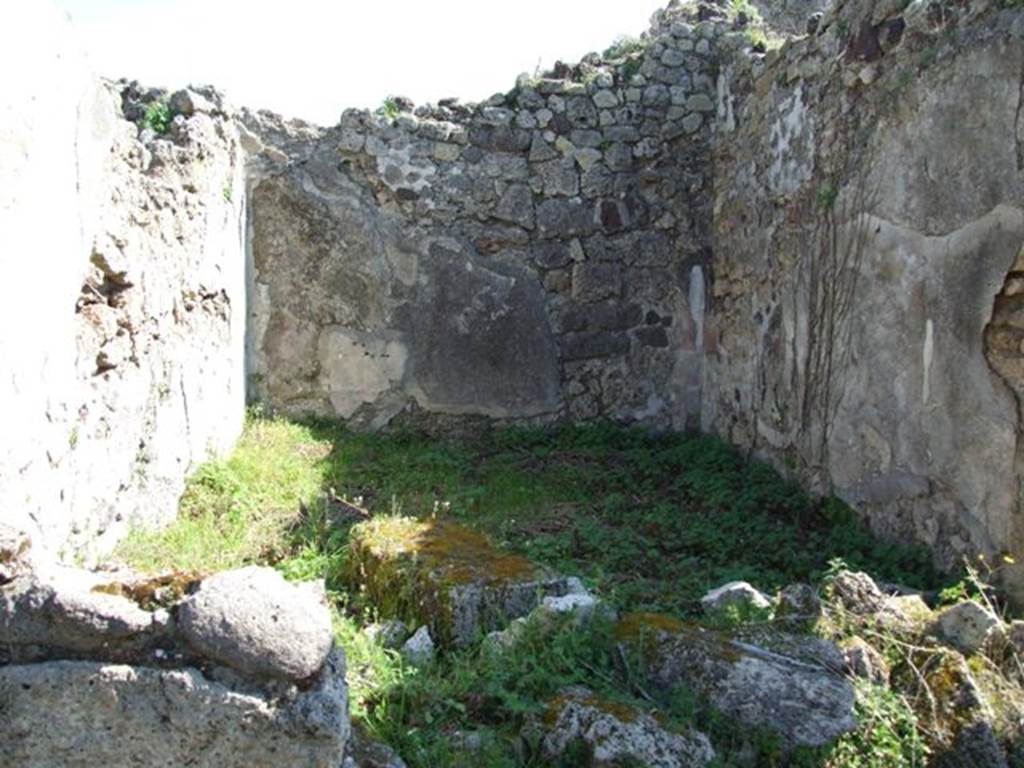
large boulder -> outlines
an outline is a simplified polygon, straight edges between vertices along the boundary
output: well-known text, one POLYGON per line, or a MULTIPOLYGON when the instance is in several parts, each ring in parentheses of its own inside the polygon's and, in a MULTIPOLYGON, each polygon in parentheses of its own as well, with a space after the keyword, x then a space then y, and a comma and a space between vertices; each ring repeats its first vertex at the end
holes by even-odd
POLYGON ((280 768, 287 765, 308 768, 336 768, 342 761, 349 730, 343 654, 335 652, 312 687, 300 692, 293 688, 282 695, 272 696, 257 690, 214 682, 195 668, 161 669, 86 661, 61 661, 0 667, 0 719, 4 723, 0 749, 0 764, 22 768, 52 768, 56 766, 103 766, 107 768, 280 768))
POLYGON ((725 634, 685 624, 669 616, 654 614, 629 614, 618 623, 615 632, 625 648, 642 661, 645 676, 653 686, 667 691, 683 685, 706 697, 715 708, 747 726, 769 728, 779 732, 787 746, 820 746, 855 728, 853 687, 840 671, 820 661, 823 657, 843 658, 838 650, 823 655, 821 638, 810 638, 806 654, 800 650, 804 640, 796 636, 782 636, 772 647, 787 648, 786 654, 732 638, 725 634))
POLYGON ((462 647, 467 646, 483 634, 500 628, 510 621, 528 614, 550 596, 563 596, 578 589, 578 580, 558 576, 522 557, 502 552, 480 533, 454 523, 432 519, 419 520, 411 517, 377 517, 352 529, 347 578, 353 589, 359 590, 384 616, 402 619, 413 625, 428 625, 431 635, 441 643, 462 647))
POLYGON ((545 719, 547 726, 540 746, 546 757, 554 759, 565 755, 575 744, 583 744, 587 757, 585 765, 596 767, 639 764, 651 768, 701 768, 715 759, 715 753, 707 737, 697 731, 675 732, 661 725, 655 717, 635 707, 605 699, 584 688, 575 687, 566 690, 550 704, 545 719))
POLYGON ((263 567, 249 567, 214 575, 202 582, 198 590, 178 606, 177 618, 181 633, 193 647, 213 659, 250 676, 302 680, 316 673, 324 663, 333 643, 331 619, 323 594, 307 585, 295 585, 288 582, 275 570, 263 567))

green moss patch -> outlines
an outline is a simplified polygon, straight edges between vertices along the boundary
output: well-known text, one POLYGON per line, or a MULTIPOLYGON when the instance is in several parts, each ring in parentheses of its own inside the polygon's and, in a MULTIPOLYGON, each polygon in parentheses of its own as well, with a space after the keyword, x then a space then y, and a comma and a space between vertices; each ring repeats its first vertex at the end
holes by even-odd
POLYGON ((413 624, 429 624, 442 641, 453 641, 456 601, 475 599, 463 596, 464 588, 499 591, 512 586, 539 583, 554 578, 550 572, 521 556, 503 552, 481 533, 454 522, 386 515, 355 526, 351 531, 346 573, 347 583, 383 616, 402 619, 413 624))

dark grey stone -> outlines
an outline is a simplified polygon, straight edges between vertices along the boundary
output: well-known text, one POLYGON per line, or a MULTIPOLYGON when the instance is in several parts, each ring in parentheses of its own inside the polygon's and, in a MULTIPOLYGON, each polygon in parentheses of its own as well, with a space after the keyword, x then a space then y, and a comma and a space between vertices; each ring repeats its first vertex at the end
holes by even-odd
POLYGON ((543 201, 537 208, 537 227, 542 238, 569 238, 588 235, 594 230, 593 218, 589 208, 579 199, 568 199, 560 198, 543 201))
POLYGON ((643 314, 641 308, 635 304, 626 304, 616 301, 607 301, 594 304, 582 305, 572 302, 562 311, 560 324, 562 332, 592 330, 626 330, 640 324, 643 314))
POLYGON ((586 97, 573 97, 566 100, 566 110, 565 114, 566 118, 574 128, 580 128, 585 129, 597 127, 599 118, 598 111, 590 98, 586 97))
POLYGON ((538 243, 533 246, 533 260, 538 267, 545 270, 561 268, 569 264, 571 260, 571 254, 569 246, 561 242, 551 241, 538 243))
POLYGON ((556 159, 560 157, 559 153, 544 140, 538 132, 533 137, 531 144, 528 158, 531 163, 556 159))
POLYGON ((580 360, 584 359, 610 357, 625 354, 629 349, 629 340, 627 334, 620 332, 592 331, 584 331, 565 334, 561 340, 562 355, 565 360, 580 360))
POLYGON ((469 139, 471 143, 485 150, 503 152, 517 152, 524 151, 529 148, 531 141, 531 132, 506 126, 476 126, 469 131, 469 139))
POLYGON ((527 229, 534 229, 534 216, 533 195, 529 187, 522 185, 510 185, 502 196, 495 211, 497 218, 517 224, 527 229))
POLYGON ((641 344, 648 347, 663 348, 669 346, 669 340, 665 329, 660 326, 650 326, 636 330, 636 335, 641 344))

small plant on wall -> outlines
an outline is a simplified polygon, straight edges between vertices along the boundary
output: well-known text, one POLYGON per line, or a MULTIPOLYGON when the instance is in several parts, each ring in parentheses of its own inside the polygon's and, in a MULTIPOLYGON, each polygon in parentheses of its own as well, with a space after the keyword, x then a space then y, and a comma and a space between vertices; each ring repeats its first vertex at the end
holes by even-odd
POLYGON ((143 119, 143 126, 150 129, 159 134, 166 134, 169 130, 174 114, 169 104, 164 101, 153 101, 147 106, 143 119))
POLYGON ((374 113, 389 120, 394 120, 400 115, 401 109, 397 100, 393 97, 386 97, 374 113))

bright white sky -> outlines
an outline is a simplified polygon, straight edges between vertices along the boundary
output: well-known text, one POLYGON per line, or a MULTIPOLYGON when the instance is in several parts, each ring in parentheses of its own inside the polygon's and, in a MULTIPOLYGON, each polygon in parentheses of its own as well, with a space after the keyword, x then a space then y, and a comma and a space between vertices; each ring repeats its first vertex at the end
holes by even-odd
POLYGON ((637 35, 646 29, 651 14, 668 0, 280 0, 55 0, 71 17, 96 72, 111 78, 128 76, 149 85, 176 87, 190 83, 211 83, 226 91, 234 103, 269 109, 322 124, 333 124, 344 107, 377 107, 388 94, 406 95, 421 103, 453 95, 475 102, 512 88, 517 74, 548 66, 558 59, 574 62, 590 50, 603 50, 620 34, 637 35))

